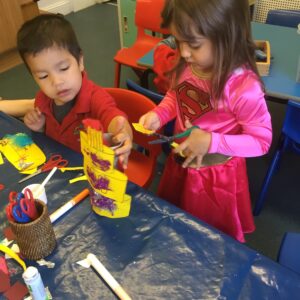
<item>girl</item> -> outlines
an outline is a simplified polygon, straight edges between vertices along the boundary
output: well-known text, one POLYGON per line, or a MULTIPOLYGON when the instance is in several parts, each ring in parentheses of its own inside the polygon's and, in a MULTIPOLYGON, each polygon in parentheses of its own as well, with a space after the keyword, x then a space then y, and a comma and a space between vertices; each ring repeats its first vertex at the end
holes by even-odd
POLYGON ((264 97, 262 84, 257 71, 254 56, 255 47, 251 39, 249 9, 247 0, 167 0, 162 14, 164 26, 168 27, 176 40, 181 57, 174 71, 172 87, 157 108, 141 117, 140 122, 147 129, 156 130, 172 119, 176 117, 175 132, 176 134, 195 124, 199 128, 193 129, 189 137, 179 141, 180 145, 174 151, 175 155, 169 156, 159 187, 159 195, 240 241, 245 242, 244 233, 253 232, 255 228, 252 215, 245 158, 263 155, 268 151, 272 137, 271 121, 264 97), (182 164, 177 162, 175 154, 181 152, 186 156, 182 164))

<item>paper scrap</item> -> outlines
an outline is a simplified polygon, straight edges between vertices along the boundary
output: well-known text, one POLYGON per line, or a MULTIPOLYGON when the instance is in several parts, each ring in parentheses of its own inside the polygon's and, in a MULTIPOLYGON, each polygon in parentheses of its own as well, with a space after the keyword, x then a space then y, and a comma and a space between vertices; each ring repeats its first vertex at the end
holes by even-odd
POLYGON ((77 261, 76 263, 85 268, 90 268, 90 263, 88 259, 84 259, 80 261, 77 261))
POLYGON ((156 131, 145 129, 141 124, 137 123, 132 123, 132 125, 136 131, 137 131, 144 134, 151 135, 156 131))
POLYGON ((21 300, 29 293, 27 288, 26 285, 22 284, 22 283, 18 281, 10 287, 4 294, 5 297, 9 300, 21 300))
POLYGON ((41 259, 36 262, 41 266, 45 266, 49 268, 53 268, 55 267, 55 263, 48 261, 45 260, 45 259, 41 259))

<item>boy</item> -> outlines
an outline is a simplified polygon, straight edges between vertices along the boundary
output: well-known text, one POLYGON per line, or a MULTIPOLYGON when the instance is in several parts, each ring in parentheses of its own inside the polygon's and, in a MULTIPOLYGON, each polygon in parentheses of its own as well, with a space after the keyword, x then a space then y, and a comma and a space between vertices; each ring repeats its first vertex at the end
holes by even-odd
POLYGON ((131 128, 124 113, 118 109, 112 97, 103 89, 88 79, 84 68, 82 52, 71 24, 61 15, 43 14, 23 24, 17 35, 17 44, 18 50, 24 62, 40 89, 35 98, 34 106, 25 114, 24 122, 31 130, 42 132, 76 151, 80 152, 80 144, 79 131, 83 128, 82 119, 91 118, 100 120, 104 132, 112 133, 114 143, 124 143, 115 151, 123 167, 126 168, 128 159, 132 145, 132 135, 131 128))

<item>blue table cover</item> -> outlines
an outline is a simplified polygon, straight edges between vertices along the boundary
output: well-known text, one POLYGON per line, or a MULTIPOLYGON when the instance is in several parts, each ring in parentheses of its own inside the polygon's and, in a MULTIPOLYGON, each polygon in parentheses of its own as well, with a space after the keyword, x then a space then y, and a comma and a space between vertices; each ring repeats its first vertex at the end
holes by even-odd
MULTIPOLYGON (((54 299, 117 299, 112 291, 92 268, 85 269, 75 262, 86 258, 88 253, 94 253, 98 258, 133 299, 256 299, 298 299, 300 292, 300 279, 299 275, 287 269, 184 212, 136 185, 129 183, 127 191, 132 197, 132 205, 129 218, 111 219, 99 216, 92 212, 88 198, 82 202, 53 224, 58 244, 56 248, 46 259, 56 264, 52 270, 44 266, 37 266, 44 282, 49 289, 54 299)), ((45 153, 48 158, 52 154, 61 154, 70 161, 70 166, 78 166, 82 164, 82 156, 40 134, 32 133, 24 127, 23 123, 0 112, 0 139, 7 133, 27 132, 45 153)), ((68 183, 69 179, 76 177, 80 172, 56 172, 46 187, 48 206, 50 213, 62 205, 87 186, 87 182, 68 183)), ((26 184, 43 181, 46 174, 31 179, 21 184, 16 183, 22 176, 6 159, 4 164, 0 166, 0 183, 5 184, 5 189, 0 191, 1 199, 0 204, 1 232, 7 225, 4 209, 7 201, 9 191, 14 190, 20 191, 26 184)), ((8 260, 9 267, 18 270, 11 279, 12 283, 21 278, 22 269, 16 262, 8 260)), ((27 265, 37 265, 34 261, 27 261, 27 265)))

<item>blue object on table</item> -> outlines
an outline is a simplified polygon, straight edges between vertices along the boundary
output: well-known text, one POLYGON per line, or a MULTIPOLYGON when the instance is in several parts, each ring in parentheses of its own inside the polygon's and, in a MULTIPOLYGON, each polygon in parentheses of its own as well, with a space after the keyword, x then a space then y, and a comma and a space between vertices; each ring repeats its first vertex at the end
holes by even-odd
POLYGON ((6 207, 6 213, 8 220, 15 222, 22 223, 27 223, 31 221, 31 219, 29 215, 22 209, 21 204, 20 204, 23 199, 23 194, 12 191, 12 192, 9 193, 9 203, 6 207))
POLYGON ((300 233, 286 232, 282 240, 277 259, 280 264, 300 274, 300 257, 299 253, 300 249, 300 233))
POLYGON ((266 23, 269 24, 283 26, 295 28, 297 28, 300 23, 300 10, 284 10, 280 9, 278 10, 269 10, 267 16, 266 23))
POLYGON ((261 190, 258 198, 255 205, 254 211, 254 215, 258 216, 266 199, 266 193, 271 181, 271 179, 278 165, 283 152, 289 147, 295 151, 300 154, 300 102, 288 101, 287 108, 282 130, 278 145, 274 154, 268 170, 263 182, 261 190))

